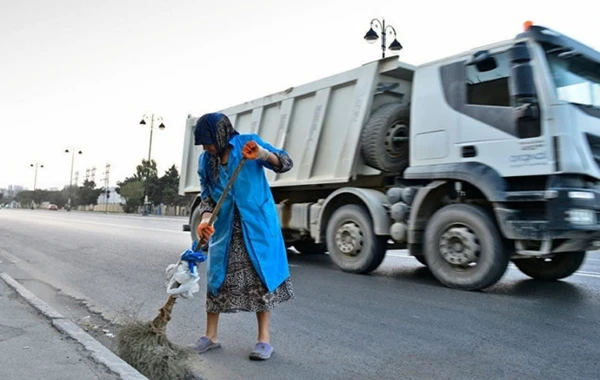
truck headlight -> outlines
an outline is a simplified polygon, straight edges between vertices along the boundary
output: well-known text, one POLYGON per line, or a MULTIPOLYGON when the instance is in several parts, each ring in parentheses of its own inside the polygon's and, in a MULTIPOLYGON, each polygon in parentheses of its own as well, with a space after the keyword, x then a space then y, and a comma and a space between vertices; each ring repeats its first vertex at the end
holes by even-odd
POLYGON ((595 194, 591 192, 583 191, 569 191, 568 193, 568 197, 572 199, 586 199, 591 200, 595 198, 595 194))
POLYGON ((566 220, 572 224, 581 225, 591 225, 596 224, 596 215, 595 211, 591 210, 579 209, 572 209, 567 211, 566 212, 566 220))

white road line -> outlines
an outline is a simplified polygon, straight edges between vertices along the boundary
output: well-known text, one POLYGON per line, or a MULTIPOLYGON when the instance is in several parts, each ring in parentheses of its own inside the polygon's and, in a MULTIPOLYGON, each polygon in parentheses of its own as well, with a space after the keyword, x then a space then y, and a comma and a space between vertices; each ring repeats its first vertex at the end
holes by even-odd
POLYGON ((81 220, 58 218, 49 217, 45 216, 36 216, 36 218, 55 220, 63 222, 72 222, 89 224, 105 226, 119 228, 133 229, 150 231, 182 234, 183 231, 154 228, 135 226, 107 223, 81 220))
POLYGON ((590 274, 577 272, 572 275, 586 277, 590 277, 595 278, 600 278, 600 274, 590 274))
MULTIPOLYGON (((403 258, 412 258, 414 257, 409 255, 405 255, 389 253, 386 255, 389 256, 403 258)), ((586 257, 585 261, 600 261, 600 258, 592 258, 586 257)))
MULTIPOLYGON (((596 272, 584 271, 578 271, 572 275, 578 276, 587 277, 597 278, 600 278, 600 273, 596 272)), ((393 254, 387 254, 387 256, 402 258, 414 259, 414 257, 409 255, 393 254)), ((512 269, 518 270, 518 268, 513 264, 509 264, 509 268, 512 269)), ((599 259, 587 259, 586 257, 586 260, 591 260, 600 261, 599 259)))

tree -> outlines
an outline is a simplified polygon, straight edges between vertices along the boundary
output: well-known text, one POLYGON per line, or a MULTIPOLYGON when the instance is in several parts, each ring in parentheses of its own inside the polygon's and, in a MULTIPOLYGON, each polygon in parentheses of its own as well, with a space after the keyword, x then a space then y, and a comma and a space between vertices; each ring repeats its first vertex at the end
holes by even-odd
POLYGON ((126 204, 124 206, 125 212, 135 212, 139 206, 143 205, 145 189, 147 185, 148 201, 154 205, 164 204, 170 206, 182 206, 187 204, 189 200, 185 197, 178 194, 180 177, 178 170, 174 164, 166 171, 163 176, 158 177, 157 165, 155 161, 142 159, 141 163, 136 166, 135 173, 131 176, 122 181, 117 182, 116 193, 121 195, 125 200, 126 204))
POLYGON ((136 166, 136 173, 134 176, 138 179, 143 179, 147 176, 150 178, 158 178, 158 172, 156 163, 153 159, 149 161, 142 158, 142 163, 136 166))
POLYGON ((66 188, 61 191, 55 191, 49 192, 47 201, 48 200, 51 204, 56 204, 59 208, 64 208, 67 202, 68 196, 66 189, 66 188))
POLYGON ((124 209, 126 213, 131 213, 136 211, 139 206, 143 204, 144 187, 145 185, 143 181, 133 179, 126 182, 118 182, 118 192, 125 201, 124 209))
POLYGON ((16 195, 15 199, 22 205, 29 205, 33 202, 34 198, 34 196, 33 191, 21 191, 16 195))
POLYGON ((77 193, 78 197, 79 204, 84 205, 96 205, 99 196, 103 191, 103 189, 96 189, 96 185, 94 181, 85 180, 82 187, 79 188, 77 193))
POLYGON ((185 204, 185 200, 183 196, 179 195, 179 186, 180 176, 177 169, 174 163, 165 173, 159 180, 160 193, 160 197, 161 203, 171 206, 180 206, 185 204))

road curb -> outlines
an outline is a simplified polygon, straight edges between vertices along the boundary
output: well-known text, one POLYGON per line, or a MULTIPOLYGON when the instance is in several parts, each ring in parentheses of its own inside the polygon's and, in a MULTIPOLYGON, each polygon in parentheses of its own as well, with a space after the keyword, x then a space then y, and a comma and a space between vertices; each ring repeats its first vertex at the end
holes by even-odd
POLYGON ((150 380, 139 372, 87 333, 76 324, 65 317, 40 299, 24 287, 9 275, 3 272, 0 277, 24 299, 46 317, 49 318, 53 326, 60 332, 68 336, 83 346, 85 350, 89 352, 92 359, 105 366, 112 372, 119 376, 123 380, 150 380))

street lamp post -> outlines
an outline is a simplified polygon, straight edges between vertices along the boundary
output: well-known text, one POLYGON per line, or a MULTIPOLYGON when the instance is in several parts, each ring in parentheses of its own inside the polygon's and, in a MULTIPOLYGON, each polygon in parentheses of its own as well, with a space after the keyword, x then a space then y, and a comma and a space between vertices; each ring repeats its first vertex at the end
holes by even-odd
POLYGON ((394 51, 399 51, 404 47, 398 42, 395 29, 390 25, 386 25, 384 18, 381 22, 376 18, 372 20, 371 19, 370 28, 363 38, 369 43, 374 43, 379 37, 377 33, 373 28, 378 27, 381 33, 381 40, 382 58, 385 58, 386 44, 386 37, 389 32, 395 38, 388 48, 389 50, 394 51))
MULTIPOLYGON (((44 165, 37 162, 34 164, 29 164, 31 165, 29 166, 34 168, 34 178, 33 191, 35 192, 37 185, 37 180, 38 168, 44 168, 44 165)), ((33 198, 36 195, 33 195, 32 198, 32 202, 31 207, 32 211, 34 209, 35 201, 33 198)))
POLYGON ((143 215, 148 215, 149 211, 149 205, 148 194, 149 190, 148 186, 149 180, 149 168, 151 160, 151 156, 153 135, 153 131, 155 122, 160 123, 158 127, 160 130, 164 130, 165 128, 162 117, 156 115, 153 113, 151 114, 145 114, 139 124, 142 125, 147 125, 147 120, 151 121, 150 122, 150 135, 149 142, 147 167, 146 174, 144 192, 144 200, 143 215))
POLYGON ((34 178, 33 191, 35 191, 36 190, 37 182, 38 168, 44 168, 44 165, 36 162, 35 164, 30 164, 30 167, 34 167, 35 168, 34 173, 34 178))
MULTIPOLYGON (((71 150, 67 149, 66 148, 65 153, 72 153, 71 162, 70 174, 69 185, 68 194, 67 211, 71 211, 71 202, 72 184, 73 176, 74 162, 76 149, 72 148, 71 150)), ((77 154, 81 155, 83 151, 79 150, 78 150, 77 154)))

